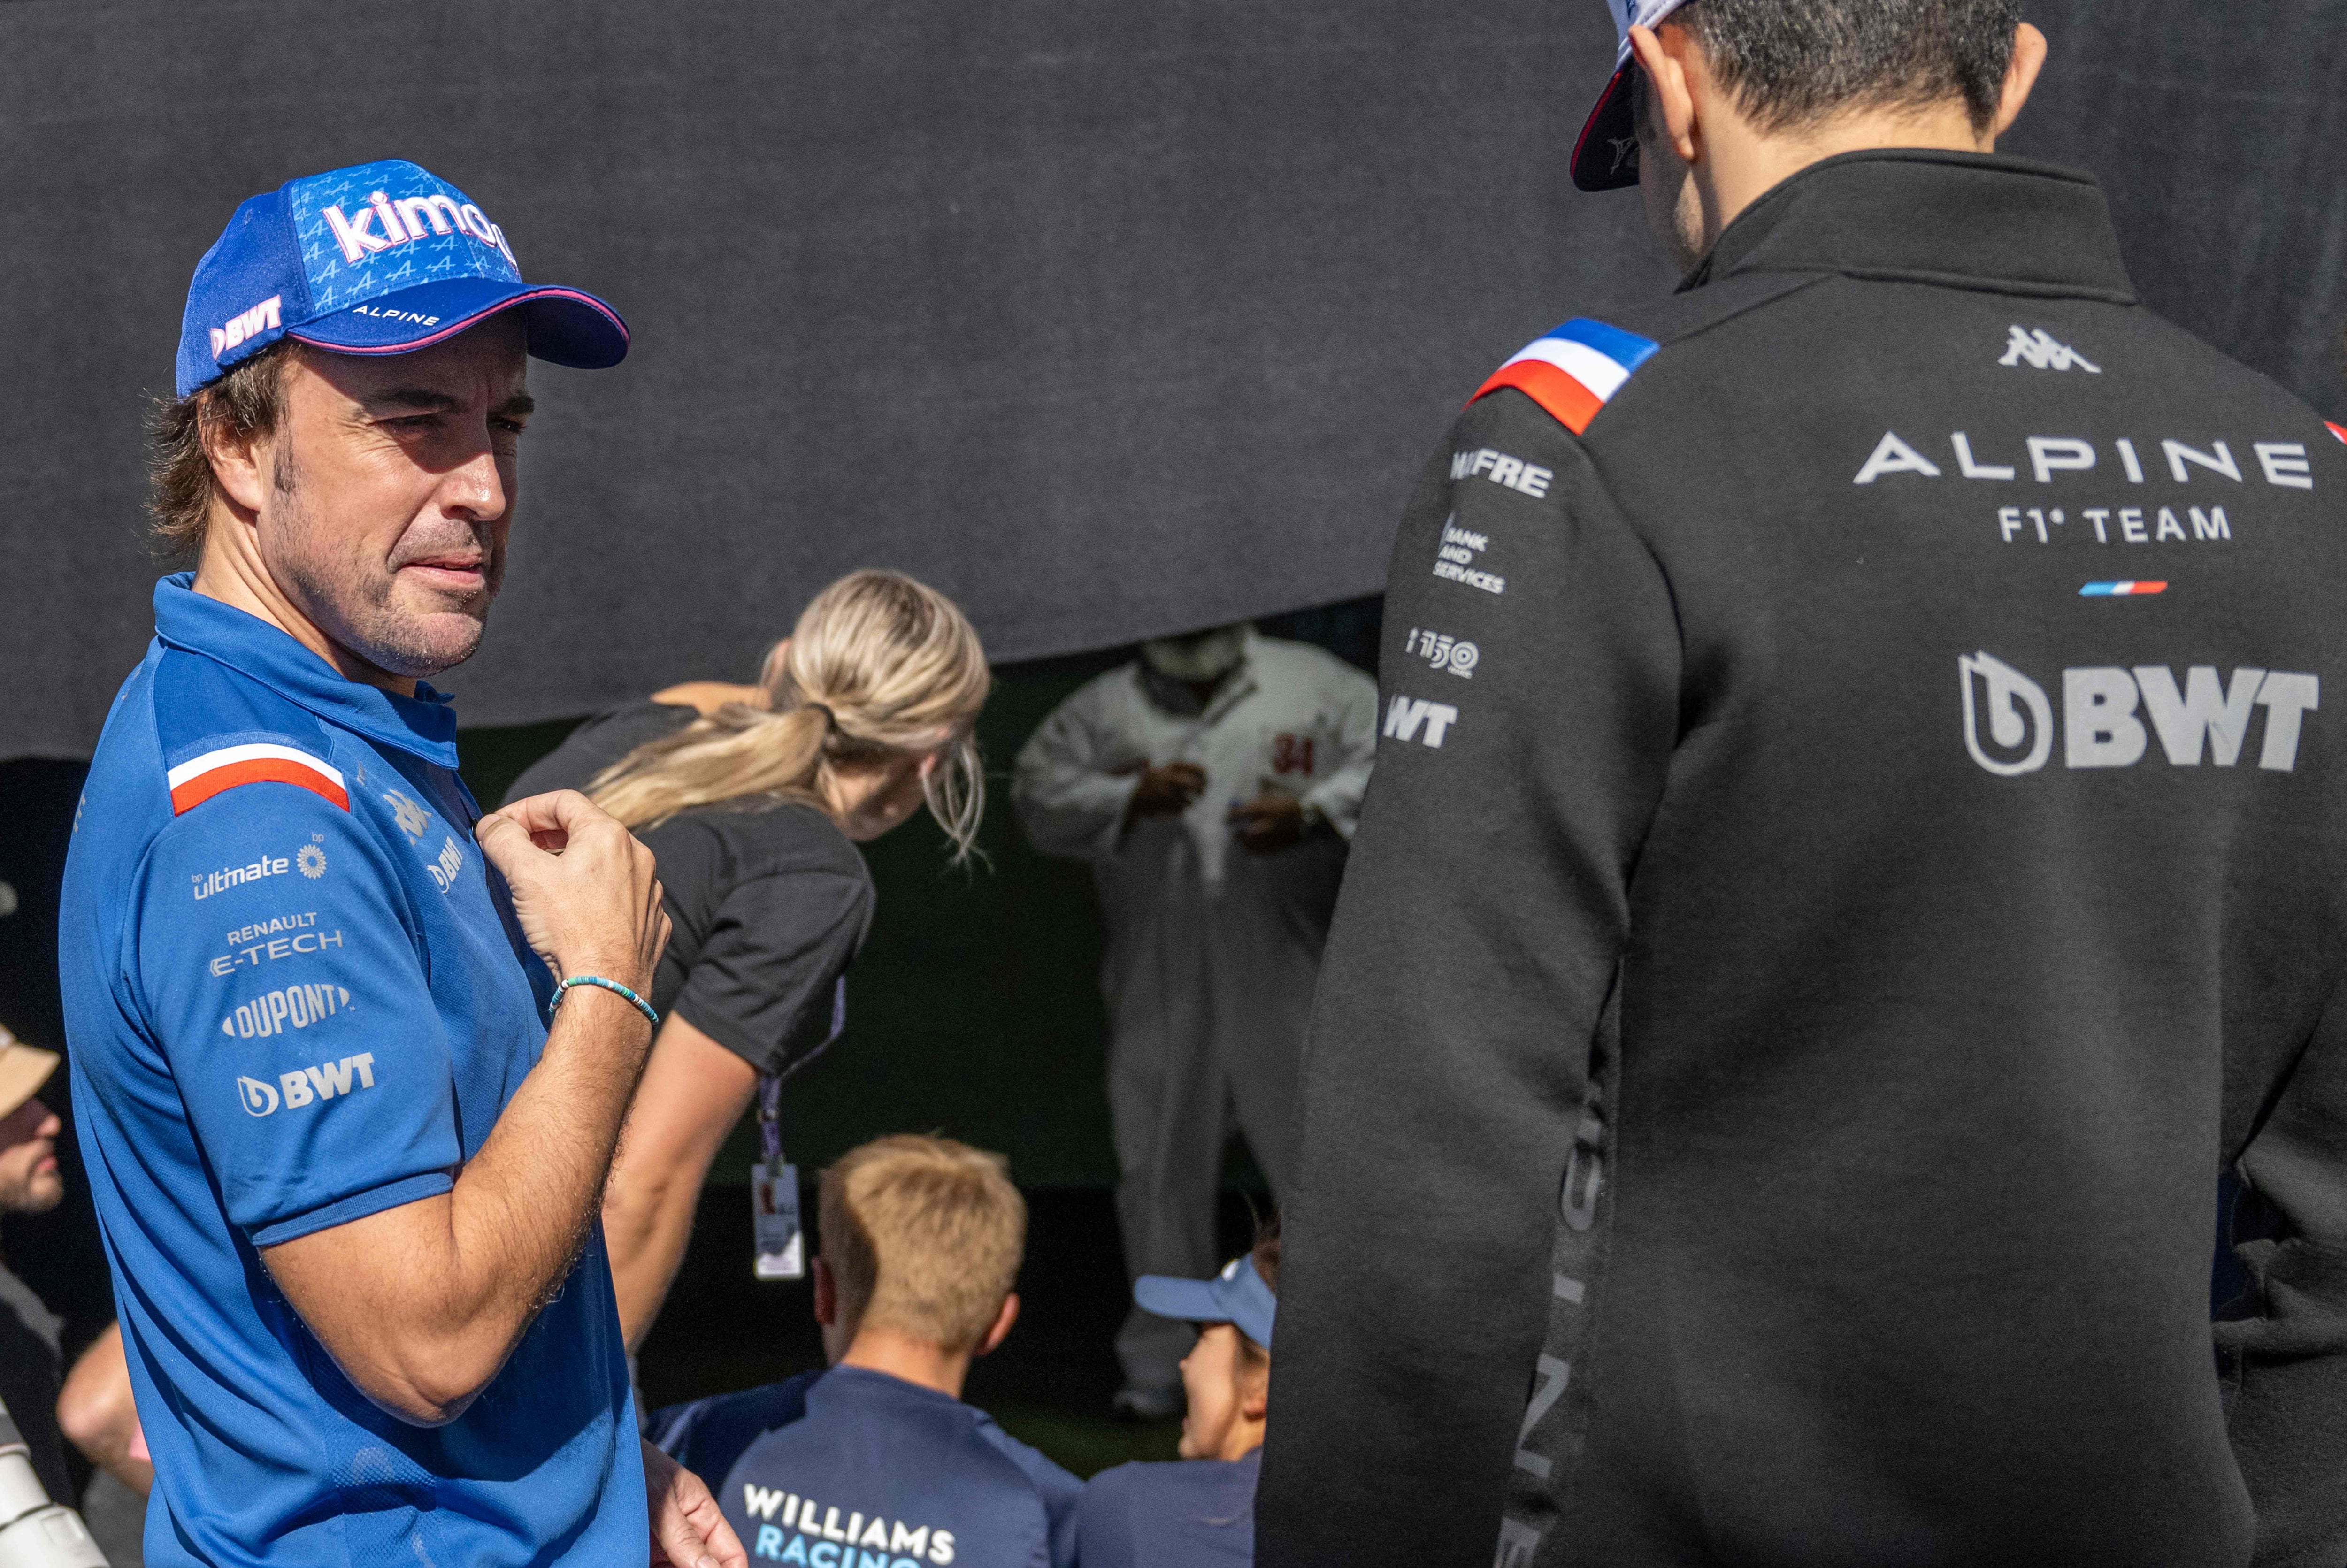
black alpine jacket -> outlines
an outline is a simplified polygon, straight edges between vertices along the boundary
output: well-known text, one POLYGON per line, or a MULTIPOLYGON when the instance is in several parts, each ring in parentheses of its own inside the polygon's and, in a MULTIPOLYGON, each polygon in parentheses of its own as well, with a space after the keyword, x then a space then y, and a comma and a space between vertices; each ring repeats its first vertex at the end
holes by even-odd
POLYGON ((1307 1047, 1303 1163, 1288 1211, 1269 1439, 1258 1501, 1258 1563, 1278 1568, 1886 1564, 2340 1568, 2347 1561, 2347 451, 2311 410, 2136 303, 2098 188, 2088 178, 2006 158, 1901 151, 1836 158, 1785 182, 1736 220, 1686 287, 1605 327, 1560 329, 1573 388, 1544 372, 1502 383, 1464 410, 1406 515, 1391 564, 1383 651, 1384 725, 1307 1047), (2236 1167, 2265 1237, 2241 1246, 2255 1288, 2211 1337, 2209 1256, 2219 1169, 2236 1167), (1570 339, 1633 372, 1615 390, 1570 339))

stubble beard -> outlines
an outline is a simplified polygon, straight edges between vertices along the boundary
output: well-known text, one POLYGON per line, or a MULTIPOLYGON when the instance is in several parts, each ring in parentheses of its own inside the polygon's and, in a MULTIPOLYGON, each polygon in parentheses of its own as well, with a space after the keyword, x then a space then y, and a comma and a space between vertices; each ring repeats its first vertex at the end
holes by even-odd
POLYGON ((416 538, 428 525, 412 526, 384 561, 343 548, 308 505, 310 493, 288 448, 281 445, 272 468, 280 541, 271 569, 312 621, 337 643, 384 671, 410 679, 433 677, 471 658, 482 640, 490 606, 501 585, 504 563, 498 541, 462 525, 445 522, 437 526, 438 538, 416 538), (450 545, 458 534, 480 546, 486 555, 484 589, 473 604, 420 610, 399 605, 401 558, 417 559, 450 545))

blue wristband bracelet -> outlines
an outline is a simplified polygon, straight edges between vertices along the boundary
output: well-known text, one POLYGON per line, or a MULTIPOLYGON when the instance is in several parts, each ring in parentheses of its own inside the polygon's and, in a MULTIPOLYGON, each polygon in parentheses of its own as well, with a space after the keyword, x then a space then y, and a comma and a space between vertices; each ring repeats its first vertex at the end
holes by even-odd
POLYGON ((592 986, 617 993, 631 1003, 641 1012, 656 1030, 659 1026, 659 1016, 651 1005, 637 993, 626 986, 600 976, 583 975, 564 979, 559 983, 554 1001, 558 1007, 570 988, 580 986, 592 986))

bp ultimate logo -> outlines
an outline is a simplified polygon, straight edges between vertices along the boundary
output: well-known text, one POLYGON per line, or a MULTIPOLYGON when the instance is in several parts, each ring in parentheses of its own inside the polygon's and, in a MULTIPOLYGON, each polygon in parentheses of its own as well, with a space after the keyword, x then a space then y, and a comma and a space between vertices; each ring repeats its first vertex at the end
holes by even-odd
MULTIPOLYGON (((2262 712, 2257 766, 2273 772, 2294 772, 2307 714, 2319 711, 2320 683, 2318 675, 2241 666, 2226 676, 2211 664, 2189 667, 2181 683, 2168 665, 2069 668, 2061 671, 2062 715, 2059 728, 2064 764, 2070 769, 2131 767, 2145 758, 2155 735, 2170 765, 2235 767, 2262 712)), ((1995 775, 2018 776, 2046 767, 2057 740, 2053 703, 2044 685, 1985 651, 1959 658, 1964 744, 1975 764, 1995 775)))

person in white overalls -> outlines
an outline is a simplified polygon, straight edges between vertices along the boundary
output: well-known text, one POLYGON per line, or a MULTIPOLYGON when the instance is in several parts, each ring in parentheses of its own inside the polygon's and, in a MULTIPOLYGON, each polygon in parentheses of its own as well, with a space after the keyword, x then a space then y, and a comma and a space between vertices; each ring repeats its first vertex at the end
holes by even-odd
MULTIPOLYGON (((1245 624, 1144 643, 1140 659, 1086 683, 1045 721, 1017 757, 1012 801, 1037 847, 1092 862, 1107 934, 1102 979, 1110 1022, 1108 1091, 1120 1171, 1116 1206, 1128 1274, 1204 1277, 1217 1266, 1216 1203, 1225 1147, 1235 1122, 1277 1200, 1293 1168, 1298 1064, 1320 957, 1375 748, 1377 689, 1368 676, 1316 646, 1266 637, 1245 624)), ((1195 1336, 1192 1327, 1133 1309, 1116 1338, 1124 1380, 1117 1409, 1141 1419, 1168 1416, 1180 1407, 1179 1363, 1195 1336)))

